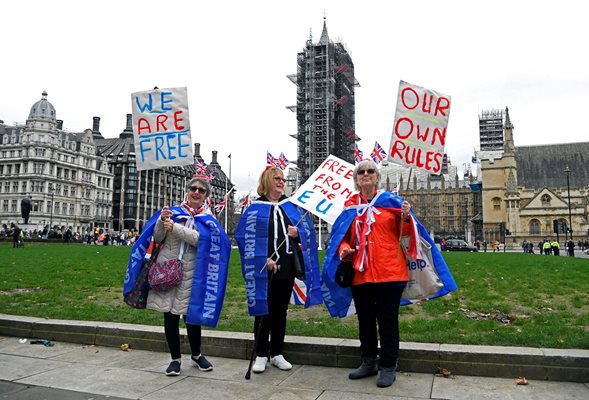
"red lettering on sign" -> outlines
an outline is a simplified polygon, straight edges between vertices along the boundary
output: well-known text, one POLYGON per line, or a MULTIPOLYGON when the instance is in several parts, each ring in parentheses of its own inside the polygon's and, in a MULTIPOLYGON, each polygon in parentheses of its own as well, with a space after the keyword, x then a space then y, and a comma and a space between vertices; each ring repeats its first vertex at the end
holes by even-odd
POLYGON ((139 118, 137 122, 137 129, 138 135, 141 135, 143 130, 147 130, 146 134, 147 133, 151 133, 151 127, 148 120, 145 118, 139 118))
POLYGON ((168 131, 165 125, 168 119, 168 116, 164 114, 163 114, 156 116, 156 132, 168 131), (161 126, 161 130, 160 128, 161 126))
POLYGON ((176 111, 174 114, 174 125, 177 131, 186 129, 184 125, 180 125, 180 122, 184 121, 184 119, 180 117, 182 113, 182 111, 176 111))

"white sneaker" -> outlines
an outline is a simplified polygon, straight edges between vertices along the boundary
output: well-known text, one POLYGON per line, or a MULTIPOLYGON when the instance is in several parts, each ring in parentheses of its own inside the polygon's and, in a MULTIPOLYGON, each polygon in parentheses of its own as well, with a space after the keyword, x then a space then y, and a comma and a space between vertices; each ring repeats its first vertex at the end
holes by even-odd
POLYGON ((266 357, 256 357, 255 363, 254 364, 251 370, 255 373, 261 373, 265 371, 267 362, 268 362, 268 358, 266 357))
POLYGON ((281 355, 277 355, 273 357, 271 357, 271 364, 282 370, 286 371, 292 369, 292 364, 285 360, 285 358, 281 355))

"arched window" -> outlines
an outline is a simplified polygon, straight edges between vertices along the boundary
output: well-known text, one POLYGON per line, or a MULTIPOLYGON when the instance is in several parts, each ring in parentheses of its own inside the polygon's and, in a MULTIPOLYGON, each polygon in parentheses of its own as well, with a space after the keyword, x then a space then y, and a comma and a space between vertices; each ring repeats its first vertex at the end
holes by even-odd
POLYGON ((501 208, 501 199, 499 197, 495 197, 492 199, 493 209, 496 210, 500 210, 501 208))
POLYGON ((545 194, 541 196, 541 202, 542 206, 550 206, 551 200, 551 196, 547 194, 545 194))
POLYGON ((540 233, 540 222, 536 219, 532 219, 529 224, 529 233, 532 235, 539 235, 540 233))

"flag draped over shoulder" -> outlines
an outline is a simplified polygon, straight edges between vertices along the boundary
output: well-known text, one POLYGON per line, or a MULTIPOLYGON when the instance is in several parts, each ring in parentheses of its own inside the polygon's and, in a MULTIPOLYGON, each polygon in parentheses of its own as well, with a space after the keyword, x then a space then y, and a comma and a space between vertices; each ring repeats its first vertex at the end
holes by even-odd
MULTIPOLYGON (((337 219, 333 226, 330 240, 324 261, 322 275, 322 290, 324 302, 332 317, 344 317, 355 313, 350 288, 342 288, 335 283, 335 272, 340 262, 338 248, 356 215, 358 206, 346 207, 337 219)), ((443 296, 458 289, 456 284, 439 250, 423 225, 418 220, 412 213, 413 220, 415 221, 418 235, 431 245, 432 256, 434 265, 443 285, 436 294, 427 299, 431 299, 443 296)), ((373 204, 376 208, 391 208, 400 209, 403 199, 395 194, 381 191, 373 204)), ((401 299, 401 305, 412 304, 407 300, 401 299)), ((417 236, 415 245, 421 240, 417 236)))
POLYGON ((260 201, 255 201, 246 209, 241 218, 236 229, 235 236, 240 252, 242 267, 242 272, 245 282, 247 306, 250 315, 255 316, 268 314, 267 292, 268 286, 268 272, 265 266, 268 256, 268 231, 271 214, 272 206, 280 206, 293 225, 297 224, 306 274, 304 285, 295 286, 294 290, 299 298, 305 298, 305 307, 321 304, 322 300, 320 282, 319 265, 315 235, 311 218, 298 207, 286 199, 276 205, 270 202, 260 201), (300 289, 304 286, 306 290, 303 297, 300 289))
MULTIPOLYGON (((195 268, 190 299, 186 319, 187 323, 211 327, 216 327, 221 311, 225 294, 231 246, 229 239, 218 221, 210 215, 202 214, 194 216, 195 225, 199 232, 199 237, 195 262, 195 268)), ((132 290, 140 271, 150 243, 157 220, 160 216, 160 211, 157 211, 145 225, 142 233, 133 246, 127 268, 123 290, 123 295, 132 290)), ((192 218, 184 209, 178 206, 174 206, 169 208, 173 212, 172 221, 179 223, 185 223, 188 218, 192 218)))

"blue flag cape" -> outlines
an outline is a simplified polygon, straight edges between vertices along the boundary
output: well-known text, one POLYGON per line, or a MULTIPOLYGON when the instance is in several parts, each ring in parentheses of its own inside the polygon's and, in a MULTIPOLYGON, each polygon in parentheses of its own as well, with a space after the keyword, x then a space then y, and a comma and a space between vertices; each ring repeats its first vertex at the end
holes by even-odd
MULTIPOLYGON (((322 291, 325 304, 332 317, 343 317, 352 314, 354 310, 350 308, 352 300, 351 288, 341 288, 335 281, 335 272, 340 262, 338 250, 340 244, 357 214, 356 207, 347 207, 338 217, 333 225, 331 235, 322 270, 322 291)), ((457 290, 457 286, 439 250, 425 228, 411 211, 411 214, 416 223, 419 235, 427 241, 431 246, 432 257, 435 268, 443 285, 437 293, 427 299, 436 298, 457 290)), ((379 208, 393 208, 400 209, 403 201, 403 197, 387 192, 381 192, 373 205, 379 208)), ((401 299, 401 305, 413 304, 405 299, 401 299)))
MULTIPOLYGON (((199 234, 192 287, 186 318, 186 323, 216 328, 221 311, 225 294, 231 248, 230 241, 219 222, 210 215, 202 214, 194 217, 194 222, 199 234)), ((124 283, 123 294, 130 292, 133 288, 140 271, 150 243, 157 220, 161 214, 158 210, 145 225, 142 233, 132 248, 124 283)), ((192 217, 184 209, 178 206, 174 206, 169 208, 173 212, 172 221, 179 223, 185 223, 187 219, 192 217)))
MULTIPOLYGON (((268 258, 268 229, 271 209, 274 204, 270 202, 259 201, 251 204, 242 215, 235 232, 235 238, 238 244, 241 258, 243 276, 245 281, 248 310, 251 316, 268 315, 267 291, 268 287, 268 271, 264 267, 268 258)), ((309 215, 286 199, 278 203, 293 225, 297 224, 302 250, 306 275, 305 282, 307 290, 307 299, 305 303, 305 308, 322 303, 317 245, 313 224, 309 215)))

